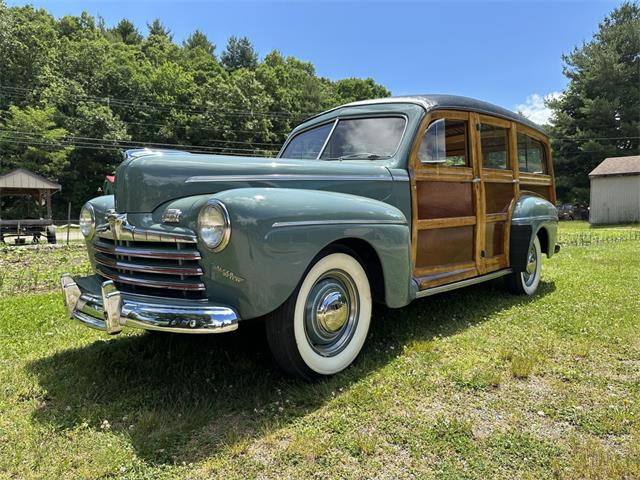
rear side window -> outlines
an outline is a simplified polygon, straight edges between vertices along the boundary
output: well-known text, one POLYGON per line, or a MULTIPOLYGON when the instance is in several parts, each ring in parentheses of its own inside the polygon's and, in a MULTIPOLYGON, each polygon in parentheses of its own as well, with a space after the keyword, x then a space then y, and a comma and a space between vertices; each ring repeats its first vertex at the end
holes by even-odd
POLYGON ((508 169, 508 129, 490 124, 481 124, 480 129, 480 135, 482 155, 482 162, 483 168, 508 169))
POLYGON ((543 143, 525 134, 519 133, 517 134, 519 171, 540 174, 547 174, 546 163, 546 150, 543 143))
POLYGON ((312 159, 316 159, 320 153, 333 126, 333 122, 306 131, 299 134, 293 138, 281 156, 281 158, 312 159))

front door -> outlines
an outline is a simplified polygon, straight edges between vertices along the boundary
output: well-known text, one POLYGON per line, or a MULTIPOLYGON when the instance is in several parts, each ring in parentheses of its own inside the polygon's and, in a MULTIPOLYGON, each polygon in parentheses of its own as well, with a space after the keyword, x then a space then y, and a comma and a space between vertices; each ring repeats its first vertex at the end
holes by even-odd
POLYGON ((434 112, 425 121, 412 151, 411 164, 413 215, 412 241, 414 264, 414 276, 422 289, 452 282, 479 275, 485 270, 482 256, 483 230, 482 188, 479 166, 476 161, 477 135, 472 127, 474 114, 467 112, 434 112))
POLYGON ((509 267, 509 226, 514 200, 519 195, 518 171, 515 159, 516 147, 516 127, 512 122, 475 113, 450 111, 452 112, 435 112, 427 117, 412 151, 410 164, 411 170, 413 213, 413 225, 412 240, 415 277, 421 289, 450 283, 509 267))

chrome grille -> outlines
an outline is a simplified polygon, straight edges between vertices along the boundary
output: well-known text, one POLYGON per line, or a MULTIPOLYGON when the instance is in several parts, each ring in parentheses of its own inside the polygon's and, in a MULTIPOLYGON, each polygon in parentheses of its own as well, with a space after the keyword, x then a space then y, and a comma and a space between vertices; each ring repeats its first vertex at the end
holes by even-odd
POLYGON ((190 235, 151 231, 130 226, 126 221, 126 216, 122 215, 126 230, 122 230, 120 225, 114 225, 110 220, 109 225, 103 225, 97 229, 93 244, 96 273, 115 282, 120 290, 141 294, 166 297, 198 299, 205 298, 205 286, 202 280, 203 272, 199 263, 201 256, 196 247, 196 238, 190 235))

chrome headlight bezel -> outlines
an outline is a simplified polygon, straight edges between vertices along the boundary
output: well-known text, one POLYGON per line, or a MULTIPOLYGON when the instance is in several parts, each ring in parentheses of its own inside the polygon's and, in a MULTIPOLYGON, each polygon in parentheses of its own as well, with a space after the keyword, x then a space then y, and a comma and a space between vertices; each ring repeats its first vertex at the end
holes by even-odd
POLYGON ((226 207, 222 202, 216 199, 211 199, 202 207, 198 215, 197 227, 198 237, 206 247, 208 249, 214 252, 220 252, 228 245, 231 235, 230 217, 226 207), (218 228, 219 232, 213 241, 206 239, 212 235, 211 230, 218 228), (206 217, 211 214, 218 217, 218 223, 212 223, 213 217, 206 217), (210 225, 205 225, 207 223, 210 225))
POLYGON ((80 212, 79 220, 80 230, 86 240, 91 240, 95 234, 96 226, 96 220, 95 211, 93 207, 90 203, 86 203, 82 208, 80 212), (90 222, 83 221, 83 214, 88 213, 90 222))

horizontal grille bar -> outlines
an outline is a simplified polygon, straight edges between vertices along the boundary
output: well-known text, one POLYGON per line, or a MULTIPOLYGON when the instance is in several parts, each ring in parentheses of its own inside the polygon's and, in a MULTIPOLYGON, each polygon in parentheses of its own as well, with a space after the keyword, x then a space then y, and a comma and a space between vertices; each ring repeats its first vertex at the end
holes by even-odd
MULTIPOLYGON (((197 243, 197 237, 193 235, 180 233, 168 232, 162 232, 136 228, 132 230, 123 230, 119 232, 117 240, 124 241, 158 242, 175 243, 197 243)), ((96 235, 101 238, 115 240, 113 233, 108 225, 102 225, 97 228, 96 235)))
POLYGON ((134 247, 118 246, 101 242, 96 242, 93 246, 95 250, 103 253, 133 257, 148 258, 179 260, 198 260, 202 257, 197 250, 186 250, 164 249, 134 247))
POLYGON ((102 265, 115 269, 147 273, 153 273, 169 275, 199 276, 203 273, 201 268, 197 266, 192 267, 186 266, 182 266, 160 265, 135 263, 127 261, 117 260, 98 253, 95 257, 96 262, 102 265))
POLYGON ((97 265, 96 268, 97 273, 98 273, 106 278, 122 283, 139 286, 172 290, 189 291, 204 291, 205 287, 204 283, 195 281, 186 280, 178 280, 174 281, 160 280, 154 278, 142 277, 134 277, 124 274, 108 270, 103 266, 97 265))

